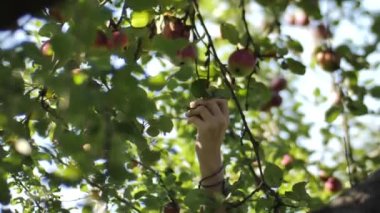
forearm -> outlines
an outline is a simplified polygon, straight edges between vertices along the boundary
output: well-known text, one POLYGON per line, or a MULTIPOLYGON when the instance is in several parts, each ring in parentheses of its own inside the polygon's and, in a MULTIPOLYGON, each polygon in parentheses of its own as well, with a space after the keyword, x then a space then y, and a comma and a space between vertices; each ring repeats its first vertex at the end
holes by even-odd
POLYGON ((210 192, 215 193, 222 193, 223 191, 224 170, 223 166, 222 157, 220 149, 206 149, 199 144, 201 144, 198 140, 196 143, 196 150, 197 156, 199 163, 200 170, 202 182, 202 186, 206 186, 205 189, 210 192), (216 186, 209 186, 214 185, 216 186))
POLYGON ((221 155, 220 150, 213 152, 204 152, 198 148, 196 148, 197 158, 198 158, 201 176, 202 181, 202 185, 207 186, 212 185, 216 185, 209 187, 205 187, 205 189, 211 192, 215 192, 222 193, 223 189, 223 185, 222 182, 224 178, 224 175, 222 159, 221 155))

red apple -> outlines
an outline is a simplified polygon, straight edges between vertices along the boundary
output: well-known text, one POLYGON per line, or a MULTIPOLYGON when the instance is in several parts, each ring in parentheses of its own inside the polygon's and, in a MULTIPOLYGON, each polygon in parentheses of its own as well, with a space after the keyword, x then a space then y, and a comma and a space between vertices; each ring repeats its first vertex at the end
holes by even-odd
POLYGON ((315 36, 319 39, 326 39, 331 38, 332 34, 330 30, 327 26, 323 24, 319 24, 319 26, 318 24, 315 30, 315 36))
POLYGON ((230 72, 236 76, 244 77, 245 76, 249 75, 254 69, 257 61, 257 57, 254 54, 250 49, 241 49, 234 51, 229 57, 228 61, 228 65, 230 72))
POLYGON ((167 204, 166 204, 163 211, 165 213, 178 213, 180 212, 180 208, 179 208, 178 204, 171 202, 167 204))
POLYGON ((281 165, 283 165, 285 167, 289 167, 294 161, 293 157, 291 155, 287 154, 285 154, 282 159, 281 161, 281 165))
POLYGON ((195 46, 191 44, 190 44, 177 52, 177 57, 180 61, 181 63, 186 62, 194 62, 197 57, 197 51, 195 46))
POLYGON ((96 33, 96 37, 94 46, 97 47, 107 47, 109 42, 108 41, 107 35, 102 31, 98 30, 96 33))
POLYGON ((290 25, 295 25, 296 23, 296 18, 294 14, 289 14, 291 15, 287 15, 285 18, 286 22, 290 25))
POLYGON ((163 36, 169 39, 176 39, 180 38, 189 39, 190 35, 190 28, 187 26, 185 24, 182 20, 172 16, 165 16, 164 21, 164 27, 162 31, 163 36))
POLYGON ((301 10, 302 11, 298 11, 294 14, 295 18, 295 24, 301 26, 307 26, 310 22, 308 15, 303 11, 301 10))
POLYGON ((54 53, 49 39, 48 41, 44 42, 41 47, 41 51, 44 56, 52 56, 54 53))
POLYGON ((126 34, 120 31, 114 31, 112 34, 112 38, 110 39, 108 43, 108 47, 111 49, 121 48, 125 48, 126 47, 128 43, 128 39, 126 34))
POLYGON ((338 178, 334 177, 329 177, 326 182, 325 181, 324 187, 326 191, 334 193, 340 191, 342 188, 342 184, 340 180, 338 178))
POLYGON ((286 88, 287 84, 286 78, 285 80, 283 77, 278 77, 273 79, 272 79, 271 83, 271 87, 272 91, 276 91, 277 92, 282 90, 286 88))
POLYGON ((332 50, 324 50, 316 53, 316 59, 318 64, 325 70, 329 72, 332 72, 340 68, 340 57, 332 50))
POLYGON ((282 104, 282 100, 281 96, 277 93, 275 93, 272 97, 271 102, 270 100, 270 105, 273 107, 277 107, 281 105, 282 104))
POLYGON ((279 107, 282 103, 282 99, 280 95, 278 94, 280 93, 275 92, 271 94, 273 95, 272 96, 269 102, 262 107, 262 110, 265 111, 266 111, 273 107, 279 107))

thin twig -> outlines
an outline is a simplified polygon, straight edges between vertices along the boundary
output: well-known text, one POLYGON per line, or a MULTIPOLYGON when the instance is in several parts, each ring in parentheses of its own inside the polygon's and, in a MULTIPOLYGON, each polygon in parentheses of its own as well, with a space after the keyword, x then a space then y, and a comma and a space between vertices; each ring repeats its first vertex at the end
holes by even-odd
POLYGON ((246 202, 248 200, 256 193, 261 190, 262 184, 261 184, 256 188, 251 192, 251 193, 246 196, 240 201, 234 203, 228 204, 228 205, 227 209, 236 208, 240 206, 246 202))
POLYGON ((247 20, 246 19, 245 1, 244 0, 240 0, 240 5, 242 12, 242 18, 247 35, 247 37, 246 46, 244 47, 248 48, 249 44, 253 44, 251 45, 255 48, 255 52, 257 51, 255 47, 255 44, 253 39, 250 33, 247 20))
POLYGON ((117 23, 115 24, 118 26, 120 26, 121 22, 126 18, 127 12, 127 10, 126 12, 128 6, 127 1, 128 0, 124 0, 124 2, 122 8, 121 14, 119 19, 117 23))
POLYGON ((38 197, 32 194, 29 190, 23 183, 23 182, 18 179, 16 175, 12 175, 13 179, 25 190, 26 194, 30 197, 33 202, 37 207, 39 210, 43 210, 43 209, 40 204, 40 201, 35 200, 40 198, 38 198, 38 197))
POLYGON ((176 203, 177 203, 176 200, 171 194, 169 190, 163 181, 161 175, 156 171, 150 167, 135 159, 133 159, 133 161, 140 165, 144 168, 151 172, 155 175, 159 182, 162 188, 166 191, 167 195, 171 202, 176 203))

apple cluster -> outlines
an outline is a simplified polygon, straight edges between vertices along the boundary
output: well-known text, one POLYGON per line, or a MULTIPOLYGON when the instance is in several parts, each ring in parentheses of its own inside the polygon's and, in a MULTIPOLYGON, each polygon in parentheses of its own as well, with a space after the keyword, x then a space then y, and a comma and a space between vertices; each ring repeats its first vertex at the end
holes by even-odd
POLYGON ((100 30, 98 30, 96 34, 96 37, 94 46, 99 48, 104 47, 108 49, 126 48, 128 44, 128 39, 127 35, 123 32, 119 30, 112 32, 111 36, 109 38, 106 33, 100 30))
MULTIPOLYGON (((190 38, 190 31, 191 27, 186 25, 186 23, 181 19, 174 16, 168 15, 167 14, 164 18, 164 26, 162 30, 162 34, 165 38, 173 40, 178 39, 182 39, 189 40, 190 38)), ((192 43, 177 51, 176 56, 179 63, 180 64, 187 62, 192 62, 196 60, 197 56, 197 51, 195 45, 192 43)))
MULTIPOLYGON (((302 10, 299 10, 285 17, 286 22, 290 25, 297 26, 308 26, 310 23, 310 19, 306 12, 302 10)), ((314 28, 314 33, 316 38, 319 39, 323 40, 328 39, 332 37, 332 34, 329 27, 326 25, 322 23, 318 23, 314 28)))
POLYGON ((263 112, 264 111, 268 111, 270 108, 275 107, 279 107, 282 103, 282 98, 279 93, 281 91, 285 89, 287 85, 287 81, 285 78, 281 77, 277 77, 273 79, 272 79, 271 83, 270 88, 272 92, 272 96, 269 102, 262 107, 263 112))

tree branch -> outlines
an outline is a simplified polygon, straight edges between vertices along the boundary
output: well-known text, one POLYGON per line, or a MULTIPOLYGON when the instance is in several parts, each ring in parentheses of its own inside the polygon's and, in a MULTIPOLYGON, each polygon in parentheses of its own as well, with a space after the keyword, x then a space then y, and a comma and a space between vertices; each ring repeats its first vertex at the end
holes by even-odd
MULTIPOLYGON (((274 207, 274 212, 278 212, 280 206, 284 204, 281 199, 277 193, 266 183, 264 178, 261 159, 260 160, 259 148, 260 144, 254 137, 250 129, 244 113, 241 105, 227 77, 228 70, 224 64, 223 64, 219 58, 211 36, 206 26, 202 15, 201 14, 197 0, 193 0, 193 6, 196 12, 201 25, 205 32, 208 42, 215 60, 220 68, 224 83, 226 84, 229 90, 236 105, 240 115, 246 132, 253 146, 254 151, 256 155, 258 165, 258 169, 260 174, 260 179, 262 180, 263 188, 267 193, 275 198, 276 202, 275 209, 274 207)), ((250 171, 257 176, 253 170, 250 171)), ((262 183, 256 183, 258 185, 262 183)))

